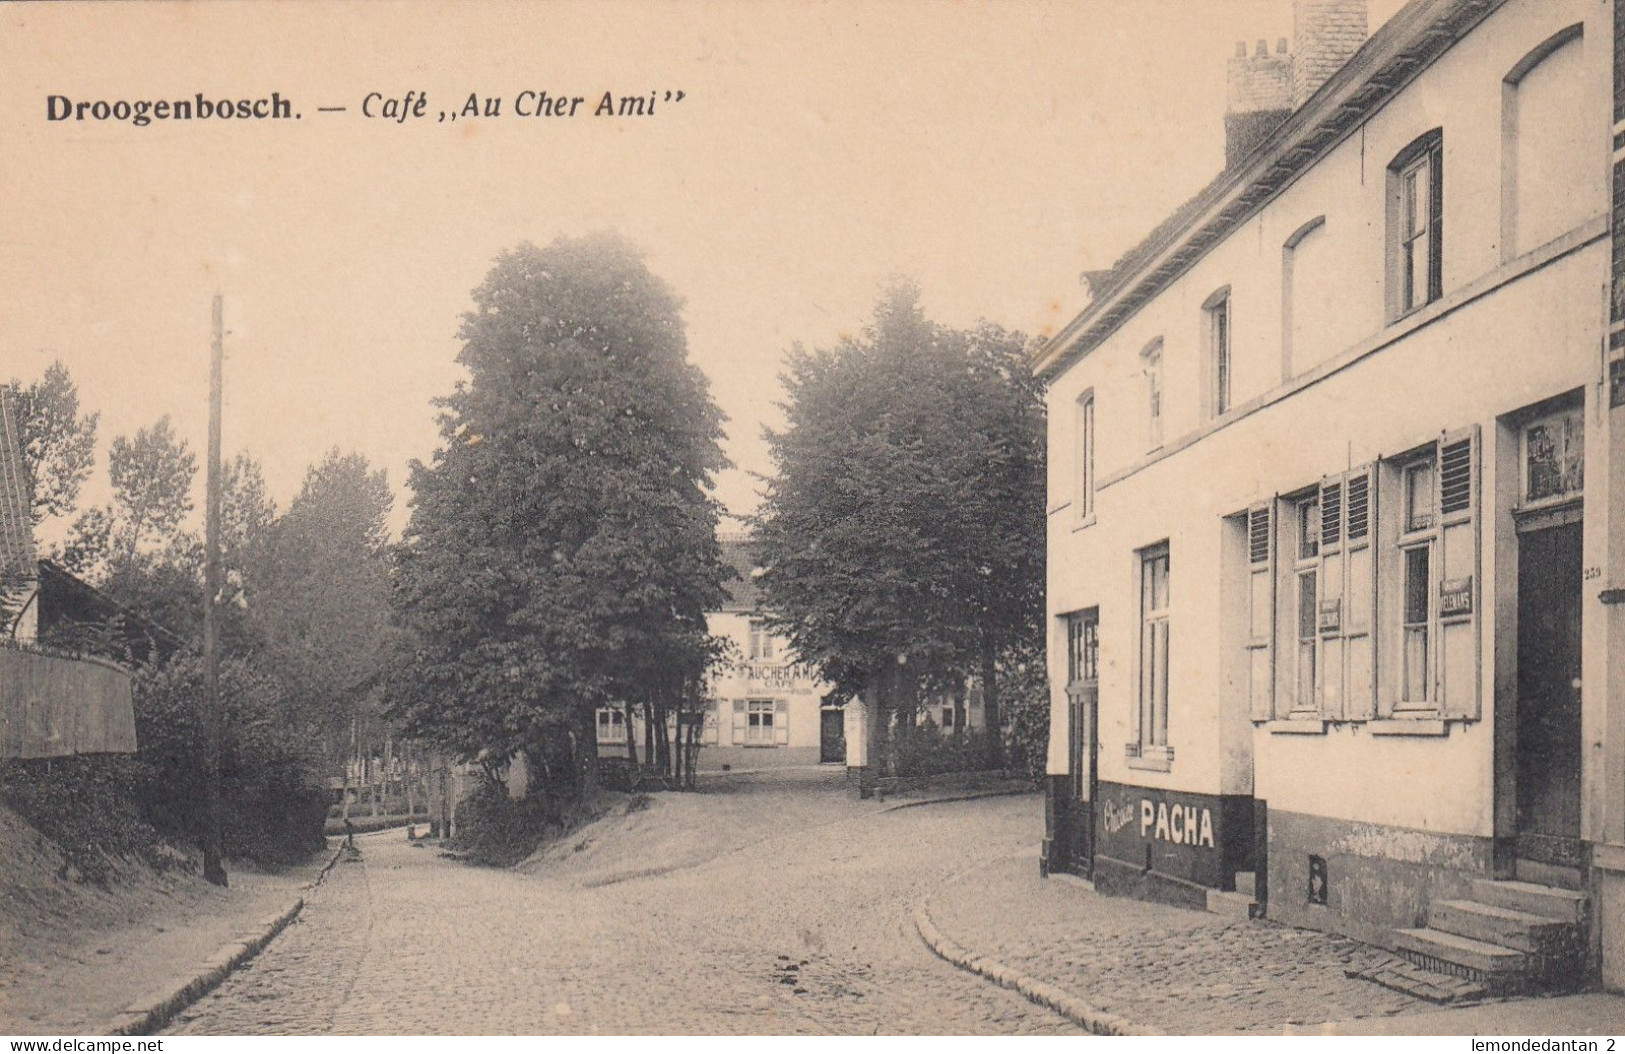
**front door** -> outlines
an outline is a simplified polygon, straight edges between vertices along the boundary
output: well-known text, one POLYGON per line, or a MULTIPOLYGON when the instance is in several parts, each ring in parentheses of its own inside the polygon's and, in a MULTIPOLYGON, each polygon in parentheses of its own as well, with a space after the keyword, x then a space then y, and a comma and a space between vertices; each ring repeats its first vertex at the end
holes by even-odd
POLYGON ((1581 668, 1582 529, 1576 522, 1520 534, 1518 584, 1517 851, 1520 859, 1573 868, 1580 864, 1581 668))
POLYGON ((821 713, 820 762, 844 762, 846 757, 844 734, 844 711, 837 709, 823 709, 821 713))
POLYGON ((1070 761, 1073 805, 1069 825, 1071 862, 1074 870, 1086 877, 1092 877, 1094 838, 1094 804, 1097 799, 1098 759, 1098 609, 1090 609, 1070 617, 1068 659, 1069 738, 1072 749, 1070 761))

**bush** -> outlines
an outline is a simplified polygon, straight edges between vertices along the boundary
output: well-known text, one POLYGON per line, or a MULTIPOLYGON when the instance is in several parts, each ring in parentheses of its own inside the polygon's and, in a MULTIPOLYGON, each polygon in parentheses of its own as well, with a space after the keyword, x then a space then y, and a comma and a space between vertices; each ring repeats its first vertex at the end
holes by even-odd
POLYGON ((1050 723, 1050 702, 1046 668, 1041 654, 1028 661, 1012 664, 1006 673, 1001 694, 1005 735, 1007 769, 1038 780, 1046 770, 1050 723))
POLYGON ((77 878, 106 887, 120 857, 136 859, 160 870, 177 864, 175 853, 164 850, 159 833, 144 819, 135 801, 135 789, 141 781, 138 761, 128 757, 99 755, 43 760, 11 761, 0 766, 0 800, 58 847, 65 859, 61 878, 77 878))
POLYGON ((899 777, 928 776, 954 772, 982 771, 991 767, 991 733, 982 729, 973 729, 956 732, 944 732, 928 717, 923 723, 911 726, 901 725, 894 726, 885 746, 885 774, 899 777))
POLYGON ((457 805, 454 821, 454 846, 467 852, 469 859, 477 863, 503 867, 511 866, 529 857, 545 838, 549 816, 545 801, 540 795, 533 794, 519 799, 511 799, 504 784, 492 777, 481 777, 479 786, 457 805))
MULTIPOLYGON (((323 830, 328 805, 314 739, 289 726, 276 683, 241 660, 227 660, 221 667, 220 688, 224 706, 221 752, 222 846, 224 853, 274 865, 295 861, 326 845, 323 830)), ((205 741, 203 720, 206 703, 203 664, 197 656, 186 654, 138 672, 134 683, 138 744, 135 794, 144 815, 159 831, 199 844, 205 829, 205 741)))

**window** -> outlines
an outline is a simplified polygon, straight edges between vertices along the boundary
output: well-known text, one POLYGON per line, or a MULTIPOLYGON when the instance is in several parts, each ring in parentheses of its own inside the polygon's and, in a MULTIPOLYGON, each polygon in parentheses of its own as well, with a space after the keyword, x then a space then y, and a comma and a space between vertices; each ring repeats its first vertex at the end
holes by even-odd
POLYGON ((1295 637, 1294 672, 1292 714, 1319 713, 1319 681, 1317 677, 1318 611, 1321 518, 1318 498, 1309 498, 1296 503, 1295 510, 1298 526, 1297 558, 1294 564, 1295 637))
POLYGON ((1160 546, 1141 554, 1141 604, 1142 624, 1140 658, 1140 688, 1139 743, 1141 756, 1145 756, 1150 748, 1166 748, 1168 743, 1169 617, 1170 589, 1170 560, 1167 546, 1160 546))
POLYGON ((1148 448, 1154 450, 1163 445, 1163 344, 1160 338, 1151 343, 1142 353, 1144 374, 1146 379, 1148 434, 1148 448))
POLYGON ((940 727, 945 730, 950 730, 956 727, 955 716, 955 708, 951 705, 945 705, 941 707, 941 716, 940 727))
POLYGON ((771 700, 748 700, 747 705, 747 727, 746 744, 751 745, 772 745, 775 741, 775 702, 771 700))
POLYGON ((1075 614, 1068 617, 1068 685, 1074 685, 1098 681, 1098 618, 1091 614, 1075 614))
POLYGON ((748 640, 748 658, 752 660, 772 660, 775 656, 774 638, 763 619, 751 619, 749 623, 748 640))
POLYGON ((1582 494, 1584 484, 1584 411, 1577 407, 1540 419, 1522 428, 1523 501, 1528 504, 1564 501, 1582 494))
POLYGON ((1475 628, 1479 566, 1478 430, 1470 429, 1447 436, 1395 462, 1393 471, 1384 474, 1398 490, 1400 508, 1391 526, 1385 527, 1384 562, 1378 573, 1387 649, 1379 656, 1384 688, 1377 704, 1382 716, 1475 719, 1479 712, 1479 639, 1475 628))
POLYGON ((1220 417, 1231 409, 1232 377, 1232 317, 1229 287, 1212 294, 1203 305, 1208 372, 1208 408, 1210 417, 1220 417))
POLYGON ((1403 550, 1404 568, 1402 632, 1402 676, 1401 701, 1407 705, 1426 704, 1432 696, 1429 675, 1429 631, 1432 613, 1431 608, 1430 546, 1426 543, 1403 550))
POLYGON ((1442 296, 1442 135, 1436 130, 1418 139, 1398 155, 1389 169, 1390 314, 1397 319, 1442 296))
POLYGON ((620 709, 606 707, 597 709, 597 739, 598 743, 624 745, 627 740, 623 713, 620 709))
POLYGON ((1077 420, 1078 488, 1077 503, 1079 519, 1086 521, 1094 517, 1095 465, 1095 404, 1093 390, 1083 394, 1078 403, 1077 420))

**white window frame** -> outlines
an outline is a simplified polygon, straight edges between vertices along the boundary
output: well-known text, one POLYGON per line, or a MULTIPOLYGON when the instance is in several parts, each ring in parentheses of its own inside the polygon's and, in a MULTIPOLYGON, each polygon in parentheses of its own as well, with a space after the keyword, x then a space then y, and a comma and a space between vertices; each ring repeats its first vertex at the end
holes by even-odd
POLYGON ((760 661, 773 661, 776 656, 774 637, 765 620, 753 617, 748 620, 747 654, 749 659, 760 661))
POLYGON ((1293 558, 1290 587, 1285 591, 1292 610, 1288 623, 1292 650, 1289 660, 1291 667, 1290 718, 1319 716, 1322 667, 1319 654, 1318 603, 1321 593, 1320 573, 1321 569, 1321 510, 1318 489, 1292 501, 1290 523, 1294 536, 1291 543, 1293 558), (1311 582, 1310 611, 1303 611, 1304 595, 1303 585, 1306 580, 1311 582))
POLYGON ((1143 372, 1146 379, 1147 434, 1148 450, 1155 451, 1164 445, 1164 402, 1165 396, 1163 359, 1164 341, 1159 337, 1148 344, 1141 354, 1143 372))
POLYGON ((624 711, 615 707, 599 707, 597 711, 597 743, 602 744, 615 744, 624 746, 627 740, 624 711))
POLYGON ((1096 422, 1097 409, 1094 389, 1090 388, 1081 394, 1076 402, 1076 450, 1078 461, 1076 476, 1077 482, 1076 508, 1078 521, 1082 524, 1093 522, 1096 513, 1095 502, 1096 476, 1096 422))
POLYGON ((1174 755, 1169 740, 1171 694, 1169 688, 1171 669, 1170 658, 1171 563, 1169 546, 1165 541, 1136 553, 1139 563, 1140 623, 1137 741, 1128 745, 1129 767, 1169 770, 1174 755), (1164 583, 1163 596, 1156 596, 1155 581, 1159 562, 1164 583))
POLYGON ((1443 132, 1437 128, 1417 138, 1394 158, 1388 169, 1388 192, 1389 314, 1392 321, 1402 318, 1441 298, 1443 289, 1443 132), (1417 194, 1409 193, 1420 181, 1426 182, 1417 194))
POLYGON ((1204 361, 1206 365, 1205 404, 1206 416, 1210 419, 1222 418, 1234 408, 1233 394, 1234 384, 1234 326, 1231 287, 1226 286, 1212 293, 1202 305, 1204 361))
POLYGON ((771 746, 776 744, 775 716, 777 709, 776 701, 772 699, 747 699, 746 704, 746 731, 745 746, 771 746))

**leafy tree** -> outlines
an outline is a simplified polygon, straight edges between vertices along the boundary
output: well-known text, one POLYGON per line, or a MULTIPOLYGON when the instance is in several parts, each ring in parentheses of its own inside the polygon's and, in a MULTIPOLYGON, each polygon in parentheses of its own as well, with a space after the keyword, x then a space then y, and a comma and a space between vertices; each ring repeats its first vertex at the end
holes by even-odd
POLYGON ((10 382, 22 444, 22 461, 32 487, 33 501, 32 514, 36 527, 46 518, 71 515, 76 508, 80 488, 89 475, 94 462, 94 445, 99 413, 80 415, 77 386, 59 359, 52 363, 39 380, 25 386, 19 379, 10 382))
POLYGON ((1044 532, 1044 420, 1040 390, 1024 364, 1024 337, 987 323, 964 332, 925 319, 914 287, 900 284, 883 296, 869 329, 826 350, 791 349, 785 374, 787 427, 766 433, 777 469, 755 523, 765 569, 762 581, 770 606, 800 655, 846 693, 868 692, 883 709, 911 710, 920 691, 951 691, 971 675, 982 680, 988 724, 998 729, 1000 668, 1009 656, 1042 640, 1044 532))
POLYGON ((288 693, 292 715, 326 740, 330 753, 347 737, 351 719, 377 697, 391 642, 387 520, 393 501, 384 470, 373 470, 361 454, 342 454, 335 448, 309 469, 300 491, 280 518, 271 523, 272 508, 263 497, 263 483, 249 466, 234 468, 235 500, 226 504, 226 563, 244 568, 239 574, 250 629, 288 693))
MULTIPOLYGON (((703 376, 688 360, 679 300, 620 237, 605 234, 556 241, 543 250, 527 244, 499 257, 463 321, 461 362, 470 377, 439 404, 442 446, 430 464, 412 465, 413 514, 396 569, 395 612, 415 634, 415 649, 395 693, 395 708, 413 733, 442 742, 467 758, 528 753, 534 772, 567 788, 590 776, 596 753, 593 711, 601 705, 641 704, 663 734, 668 713, 692 713, 713 647, 703 614, 720 606, 726 572, 715 535, 719 509, 710 493, 713 473, 726 465, 718 444, 722 419, 703 376)), ((680 759, 666 743, 655 758, 676 767, 680 759)))

